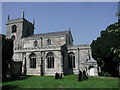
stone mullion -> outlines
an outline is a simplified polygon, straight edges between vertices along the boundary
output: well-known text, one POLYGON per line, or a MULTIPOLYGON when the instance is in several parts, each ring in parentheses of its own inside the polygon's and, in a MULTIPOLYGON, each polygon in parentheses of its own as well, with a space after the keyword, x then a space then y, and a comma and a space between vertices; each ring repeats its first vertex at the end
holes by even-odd
POLYGON ((25 63, 24 61, 25 61, 24 57, 25 59, 24 54, 22 54, 22 74, 24 74, 24 69, 25 65, 24 67, 25 63))

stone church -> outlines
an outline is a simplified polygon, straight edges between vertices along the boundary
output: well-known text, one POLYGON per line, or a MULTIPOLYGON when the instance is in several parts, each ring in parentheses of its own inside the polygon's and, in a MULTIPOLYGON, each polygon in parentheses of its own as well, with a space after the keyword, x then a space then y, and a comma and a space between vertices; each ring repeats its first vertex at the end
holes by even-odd
POLYGON ((47 75, 45 76, 51 75, 51 76, 55 75, 56 72, 64 75, 73 74, 78 74, 79 70, 83 71, 84 70, 86 71, 88 75, 93 76, 97 76, 97 62, 92 58, 91 54, 91 50, 90 45, 73 45, 73 39, 72 34, 70 30, 61 31, 57 32, 53 32, 37 34, 34 34, 34 26, 35 22, 34 19, 32 23, 27 20, 24 16, 24 11, 22 14, 22 17, 17 19, 10 19, 9 15, 8 18, 8 20, 6 26, 7 26, 6 37, 14 40, 14 51, 13 60, 14 62, 12 67, 13 69, 12 73, 16 74, 20 73, 23 75, 47 75))

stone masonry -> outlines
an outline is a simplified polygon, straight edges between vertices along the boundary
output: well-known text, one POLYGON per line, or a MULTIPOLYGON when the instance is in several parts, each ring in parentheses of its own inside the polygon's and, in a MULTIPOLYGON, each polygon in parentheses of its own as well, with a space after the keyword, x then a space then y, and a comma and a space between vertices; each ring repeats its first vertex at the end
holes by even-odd
MULTIPOLYGON (((6 37, 14 39, 14 51, 13 60, 16 62, 22 62, 21 71, 22 74, 25 75, 55 75, 56 71, 57 73, 61 73, 65 75, 70 74, 78 74, 78 71, 81 70, 81 71, 85 70, 89 76, 90 75, 97 76, 97 62, 92 58, 91 54, 91 50, 90 45, 73 45, 73 40, 72 35, 70 30, 63 31, 57 32, 53 32, 38 34, 34 34, 34 20, 33 23, 29 22, 28 20, 24 18, 24 12, 22 16, 23 17, 16 19, 10 19, 9 17, 6 25, 7 25, 6 37)), ((16 71, 17 74, 17 70, 13 70, 16 71)))

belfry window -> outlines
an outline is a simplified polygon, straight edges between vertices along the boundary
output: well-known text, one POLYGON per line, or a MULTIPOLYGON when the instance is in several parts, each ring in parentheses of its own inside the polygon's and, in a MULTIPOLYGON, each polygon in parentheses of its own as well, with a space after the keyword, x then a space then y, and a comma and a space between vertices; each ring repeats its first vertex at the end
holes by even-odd
POLYGON ((32 55, 31 53, 29 57, 30 59, 30 68, 36 68, 36 56, 33 52, 32 55))
POLYGON ((72 52, 70 52, 69 55, 68 60, 69 58, 68 63, 69 68, 75 68, 75 54, 72 52))
POLYGON ((47 45, 51 45, 51 40, 49 38, 47 41, 47 45))
POLYGON ((12 33, 15 33, 17 31, 17 27, 18 26, 14 25, 12 27, 12 33))
POLYGON ((47 54, 47 68, 54 68, 54 54, 51 52, 47 54))
POLYGON ((38 46, 38 42, 36 41, 34 41, 34 46, 37 47, 38 46))

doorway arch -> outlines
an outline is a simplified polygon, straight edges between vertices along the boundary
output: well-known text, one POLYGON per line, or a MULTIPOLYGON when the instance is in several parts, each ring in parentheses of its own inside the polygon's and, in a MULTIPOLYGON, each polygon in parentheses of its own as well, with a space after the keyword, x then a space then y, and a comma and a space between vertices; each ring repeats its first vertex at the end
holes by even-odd
POLYGON ((91 76, 95 76, 95 67, 93 66, 89 66, 89 75, 91 76))

